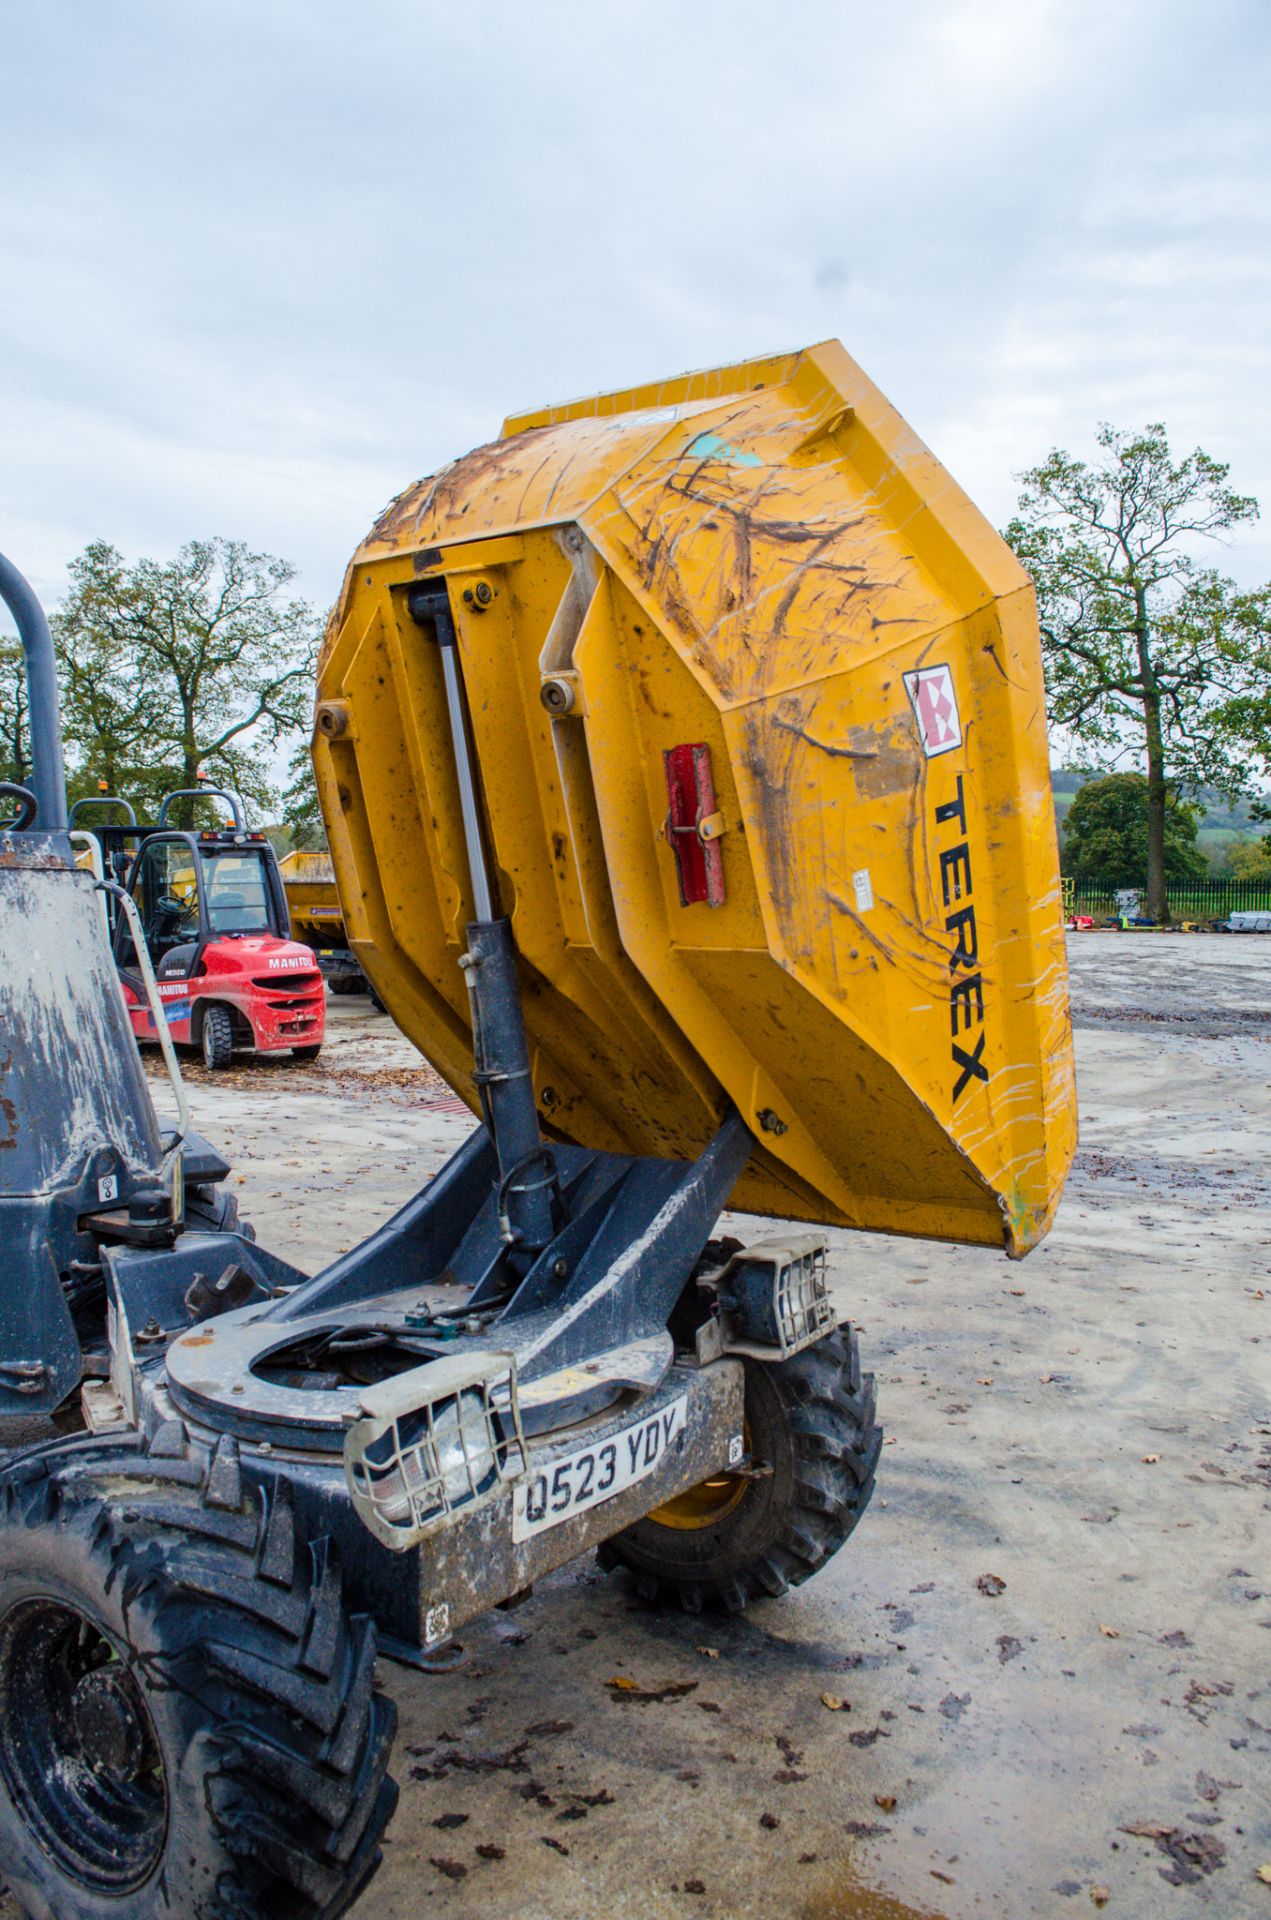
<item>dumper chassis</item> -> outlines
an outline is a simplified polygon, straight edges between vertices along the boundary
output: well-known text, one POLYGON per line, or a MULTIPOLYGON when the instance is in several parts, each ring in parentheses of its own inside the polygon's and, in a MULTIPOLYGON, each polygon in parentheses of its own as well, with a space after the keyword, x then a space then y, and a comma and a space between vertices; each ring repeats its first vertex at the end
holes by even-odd
POLYGON ((48 631, 25 581, 0 561, 0 585, 27 648, 36 775, 31 789, 0 789, 17 813, 0 838, 0 974, 6 996, 0 1424, 82 1408, 86 1429, 12 1454, 0 1472, 0 1873, 34 1920, 336 1920, 368 1883, 397 1794, 388 1773, 395 1710, 373 1681, 376 1653, 427 1668, 468 1621, 590 1548, 633 1575, 641 1596, 736 1608, 805 1580, 842 1546, 869 1501, 879 1448, 872 1383, 830 1299, 823 1244, 807 1233, 745 1247, 711 1238, 755 1141, 739 1113, 723 1102, 713 1140, 689 1163, 549 1142, 538 1126, 513 938, 488 870, 454 627, 445 589, 421 588, 411 611, 445 678, 474 912, 464 952, 483 1120, 447 1166, 371 1237, 311 1278, 254 1240, 223 1187, 229 1166, 192 1133, 162 1017, 155 1022, 173 1078, 177 1126, 159 1127, 114 979, 97 881, 75 867, 67 820, 48 631))

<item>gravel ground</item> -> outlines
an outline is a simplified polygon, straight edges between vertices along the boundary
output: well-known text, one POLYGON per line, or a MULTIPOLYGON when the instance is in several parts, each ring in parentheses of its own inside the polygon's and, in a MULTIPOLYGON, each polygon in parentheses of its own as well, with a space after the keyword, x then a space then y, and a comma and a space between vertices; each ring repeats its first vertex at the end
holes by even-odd
MULTIPOLYGON (((1271 1277, 1265 1237, 1270 1128, 1271 940, 1088 934, 1071 940, 1083 1142, 1054 1233, 1022 1266, 979 1252, 832 1233, 838 1289, 877 1376, 886 1444, 874 1506, 843 1554, 810 1585, 739 1620, 656 1615, 586 1563, 551 1578, 524 1607, 465 1629, 467 1670, 434 1679, 384 1668, 402 1716, 396 1766, 403 1790, 381 1874, 356 1909, 357 1920, 461 1920, 491 1912, 524 1920, 792 1915, 807 1920, 1068 1916, 1099 1908, 1128 1920, 1189 1913, 1271 1917, 1271 1891, 1255 1871, 1270 1860, 1271 1644, 1271 1277), (605 1686, 619 1674, 653 1688, 691 1682, 676 1698, 645 1703, 605 1686)), ((264 1240, 305 1268, 355 1241, 437 1169, 471 1122, 385 1019, 356 1000, 330 1002, 330 1046, 310 1069, 253 1065, 219 1077, 189 1068, 194 1122, 233 1157, 241 1200, 264 1240)))

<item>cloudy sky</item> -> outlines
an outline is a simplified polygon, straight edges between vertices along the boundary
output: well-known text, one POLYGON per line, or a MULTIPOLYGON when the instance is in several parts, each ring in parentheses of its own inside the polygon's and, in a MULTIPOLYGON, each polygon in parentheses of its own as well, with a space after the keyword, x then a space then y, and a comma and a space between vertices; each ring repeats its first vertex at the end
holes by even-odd
POLYGON ((619 7, 602 0, 383 0, 373 9, 327 0, 6 0, 0 134, 0 546, 56 601, 68 559, 95 536, 161 558, 191 535, 231 535, 296 562, 305 594, 326 607, 353 548, 383 502, 403 484, 494 433, 506 410, 837 335, 999 525, 1014 504, 1013 474, 1057 443, 1085 451, 1095 422, 1165 420, 1177 445, 1205 444, 1268 509, 1227 562, 1248 584, 1271 573, 1268 320, 1271 315, 1271 4, 1255 0, 900 0, 866 7, 855 0, 647 0, 619 7))

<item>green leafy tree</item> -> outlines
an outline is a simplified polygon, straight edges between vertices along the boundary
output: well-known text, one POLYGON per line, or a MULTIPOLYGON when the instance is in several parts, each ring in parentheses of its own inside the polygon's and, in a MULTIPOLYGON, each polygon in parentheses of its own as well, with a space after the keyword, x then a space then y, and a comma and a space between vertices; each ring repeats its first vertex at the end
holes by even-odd
POLYGON ((0 634, 0 780, 26 785, 31 771, 25 669, 23 649, 16 637, 0 634))
POLYGON ((1177 462, 1171 454, 1163 424, 1134 433, 1099 427, 1099 459, 1091 464, 1058 450, 1022 477, 1023 493, 1005 536, 1033 577, 1037 592, 1051 721, 1073 735, 1096 765, 1110 766, 1131 757, 1147 769, 1146 885, 1148 913, 1166 918, 1167 839, 1171 788, 1194 791, 1207 782, 1230 794, 1250 791, 1265 768, 1271 741, 1271 585, 1249 592, 1196 558, 1196 547, 1257 518, 1257 501, 1228 487, 1228 467, 1199 449, 1177 462))
POLYGON ((149 811, 163 790, 197 787, 201 772, 209 785, 234 788, 263 808, 274 803, 268 758, 281 739, 307 725, 312 701, 313 667, 320 624, 310 605, 286 595, 295 570, 284 560, 250 551, 242 542, 192 540, 167 564, 144 559, 130 567, 107 542, 94 542, 70 565, 71 590, 52 623, 62 685, 64 731, 71 760, 70 793, 96 792, 98 781, 149 811))
POLYGON ((1238 880, 1260 882, 1271 882, 1271 836, 1265 836, 1259 840, 1249 840, 1232 845, 1227 851, 1227 864, 1231 877, 1238 880))
MULTIPOLYGON (((1149 782, 1143 774, 1126 771, 1090 781, 1077 792, 1067 814, 1062 841, 1063 871, 1108 889, 1144 886, 1148 863, 1149 831, 1149 782)), ((1207 872, 1207 862, 1198 845, 1198 809, 1167 793, 1164 822, 1166 880, 1172 882, 1201 877, 1207 872)))
POLYGON ((316 851, 326 846, 325 828, 320 809, 308 737, 297 744, 289 763, 289 782, 283 793, 283 820, 289 830, 292 847, 316 851))

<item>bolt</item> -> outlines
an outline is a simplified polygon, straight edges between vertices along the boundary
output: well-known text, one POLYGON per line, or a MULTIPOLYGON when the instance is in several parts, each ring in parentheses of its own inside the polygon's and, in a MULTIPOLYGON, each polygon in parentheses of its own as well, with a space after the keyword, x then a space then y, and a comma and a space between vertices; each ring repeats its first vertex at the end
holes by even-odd
POLYGON ((478 606, 484 608, 490 605, 494 596, 493 590, 489 583, 483 580, 476 584, 474 592, 475 601, 478 606))
POLYGON ((575 690, 567 680, 556 678, 549 678, 543 682, 540 691, 541 702, 547 711, 554 715, 565 715, 572 711, 576 702, 575 690))
POLYGON ((563 1280, 567 1277, 569 1269, 567 1260, 562 1257, 553 1261, 552 1270, 553 1277, 558 1280, 563 1280))

